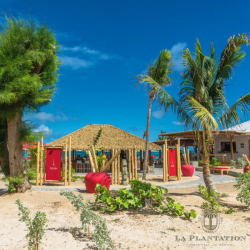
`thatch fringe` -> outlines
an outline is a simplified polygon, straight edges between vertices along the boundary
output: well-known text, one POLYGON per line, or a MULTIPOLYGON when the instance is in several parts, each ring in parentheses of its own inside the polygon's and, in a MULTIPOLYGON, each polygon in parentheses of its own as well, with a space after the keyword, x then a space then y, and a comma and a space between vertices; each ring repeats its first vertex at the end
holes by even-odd
MULTIPOLYGON (((60 146, 65 145, 68 141, 69 136, 71 136, 71 148, 75 150, 87 150, 89 146, 93 144, 93 138, 97 135, 99 128, 102 128, 102 134, 96 146, 98 148, 103 147, 104 150, 109 150, 113 149, 120 150, 129 150, 133 149, 140 150, 145 150, 145 145, 146 141, 143 139, 111 125, 94 125, 90 124, 82 128, 48 144, 48 146, 60 146)), ((162 150, 159 146, 153 143, 149 143, 149 150, 162 150)))

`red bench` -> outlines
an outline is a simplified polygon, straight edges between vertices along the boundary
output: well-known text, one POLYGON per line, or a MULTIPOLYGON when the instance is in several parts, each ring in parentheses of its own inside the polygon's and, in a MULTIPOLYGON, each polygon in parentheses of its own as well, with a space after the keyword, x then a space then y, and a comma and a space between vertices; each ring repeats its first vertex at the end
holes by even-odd
POLYGON ((228 176, 229 169, 225 167, 209 167, 212 171, 214 174, 214 171, 218 170, 222 173, 220 174, 223 175, 223 171, 227 171, 226 172, 228 176))

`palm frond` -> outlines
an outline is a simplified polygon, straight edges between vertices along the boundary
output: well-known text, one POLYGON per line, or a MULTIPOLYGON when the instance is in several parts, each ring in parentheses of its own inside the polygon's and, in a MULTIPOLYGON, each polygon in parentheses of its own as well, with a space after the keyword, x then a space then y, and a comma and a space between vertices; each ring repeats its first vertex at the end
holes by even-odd
POLYGON ((247 112, 250 111, 250 93, 244 96, 243 96, 237 100, 237 102, 224 112, 220 118, 219 117, 218 122, 223 129, 228 128, 236 125, 240 123, 242 120, 240 116, 237 111, 238 109, 245 115, 247 115, 247 112))

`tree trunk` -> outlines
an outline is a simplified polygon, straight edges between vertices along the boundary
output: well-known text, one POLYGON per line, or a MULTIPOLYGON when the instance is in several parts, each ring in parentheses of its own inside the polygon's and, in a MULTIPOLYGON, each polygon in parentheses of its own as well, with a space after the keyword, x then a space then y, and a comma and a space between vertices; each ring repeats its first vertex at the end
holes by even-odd
POLYGON ((203 156, 202 158, 203 176, 203 177, 206 187, 208 187, 210 191, 211 190, 218 192, 216 188, 216 186, 215 186, 210 173, 209 164, 209 157, 207 156, 208 157, 203 156))
POLYGON ((22 174, 24 170, 24 158, 23 154, 22 141, 20 140, 21 132, 21 127, 22 123, 21 118, 21 114, 17 113, 13 119, 8 121, 7 126, 8 124, 8 138, 9 156, 10 176, 13 177, 22 174))
POLYGON ((203 153, 204 153, 202 157, 203 176, 203 177, 206 187, 210 190, 214 190, 212 191, 218 192, 214 184, 210 173, 209 164, 209 157, 206 142, 206 135, 204 127, 203 130, 203 153))
POLYGON ((151 93, 149 96, 149 98, 148 113, 147 120, 146 137, 146 142, 144 163, 143 175, 142 179, 145 180, 146 180, 147 163, 148 158, 149 142, 150 126, 151 111, 152 107, 152 103, 153 97, 151 93))
POLYGON ((9 160, 9 155, 7 145, 7 141, 6 140, 4 147, 3 151, 4 150, 1 154, 0 161, 0 166, 3 172, 6 177, 10 175, 9 160))

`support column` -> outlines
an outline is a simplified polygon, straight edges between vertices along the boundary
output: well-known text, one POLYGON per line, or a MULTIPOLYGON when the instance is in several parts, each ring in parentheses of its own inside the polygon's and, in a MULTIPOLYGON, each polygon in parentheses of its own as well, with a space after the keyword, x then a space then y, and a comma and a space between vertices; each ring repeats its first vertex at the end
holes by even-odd
POLYGON ((151 150, 149 150, 149 166, 153 165, 152 164, 151 159, 151 150))
POLYGON ((144 158, 142 156, 143 152, 144 151, 140 150, 140 170, 143 170, 143 162, 142 158, 144 158))
POLYGON ((231 156, 231 160, 234 160, 234 156, 233 147, 233 143, 234 135, 230 135, 230 142, 231 156))

